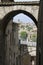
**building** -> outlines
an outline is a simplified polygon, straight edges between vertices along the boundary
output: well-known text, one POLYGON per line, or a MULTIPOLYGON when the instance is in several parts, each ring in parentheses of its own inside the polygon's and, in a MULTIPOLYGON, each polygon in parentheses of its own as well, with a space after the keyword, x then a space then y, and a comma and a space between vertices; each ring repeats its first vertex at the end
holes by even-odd
MULTIPOLYGON (((43 65, 43 24, 42 23, 43 23, 43 3, 42 0, 40 1, 41 5, 40 6, 39 22, 38 23, 37 65, 43 65), (40 46, 40 47, 39 47, 40 46), (41 52, 40 52, 41 51, 41 52)), ((4 65, 4 62, 5 60, 2 59, 6 57, 4 56, 4 50, 3 50, 4 48, 3 47, 6 47, 4 46, 3 35, 4 33, 2 33, 3 31, 2 31, 2 28, 3 28, 4 31, 4 28, 3 27, 5 27, 3 26, 2 28, 0 26, 1 30, 0 30, 0 65, 4 65)), ((2 18, 1 18, 3 15, 2 14, 4 14, 4 13, 0 13, 2 16, 0 16, 0 21, 2 18)), ((34 10, 33 17, 35 15, 36 8, 35 11, 34 10)), ((5 22, 8 20, 5 18, 6 19, 5 21, 3 20, 5 22)), ((7 7, 6 7, 6 10, 7 10, 7 7)), ((23 6, 21 8, 22 9, 23 6)), ((2 9, 3 11, 4 9, 2 9)), ((2 11, 0 11, 0 12, 2 12, 2 11)), ((5 10, 4 12, 6 12, 5 10)), ((15 5, 18 6, 18 5, 15 5)), ((24 8, 23 8, 24 11, 24 8)), ((36 15, 35 18, 37 15, 36 15)), ((34 5, 35 6, 35 5, 34 5)), ((9 6, 8 6, 9 7, 9 6)), ((26 6, 25 6, 26 7, 26 6)), ((29 6, 28 6, 29 7, 29 6)), ((15 9, 15 8, 14 8, 15 9)), ((28 9, 29 9, 29 8, 28 9)), ((0 10, 1 10, 1 9, 0 10)), ((9 10, 10 10, 10 9, 9 10)), ((29 11, 29 10, 28 11, 29 11)), ((32 11, 31 12, 32 12, 32 11)), ((8 13, 8 12, 7 13, 8 13)), ((37 14, 37 13, 36 13, 37 14)), ((4 16, 5 16, 5 15, 4 16)), ((11 16, 11 15, 10 15, 11 16)), ((5 40, 5 39, 4 39, 5 40)))
POLYGON ((22 64, 20 65, 29 65, 27 64, 32 65, 36 65, 36 42, 32 42, 22 41, 20 43, 20 48, 21 60, 22 58, 21 62, 22 64), (26 63, 25 64, 25 62, 26 62, 26 63))
POLYGON ((21 63, 21 65, 31 65, 31 55, 29 55, 28 49, 26 44, 20 44, 20 53, 21 59, 20 57, 21 63))

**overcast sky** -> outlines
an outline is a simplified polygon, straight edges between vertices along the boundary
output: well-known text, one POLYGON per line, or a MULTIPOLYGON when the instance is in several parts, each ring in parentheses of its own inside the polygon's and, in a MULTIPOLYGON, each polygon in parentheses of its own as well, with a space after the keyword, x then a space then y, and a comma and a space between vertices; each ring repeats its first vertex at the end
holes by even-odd
POLYGON ((13 22, 17 22, 17 24, 19 19, 21 21, 19 22, 25 23, 29 23, 27 22, 34 23, 32 19, 26 15, 22 13, 19 14, 13 17, 13 22))
POLYGON ((40 0, 14 0, 15 2, 19 2, 20 1, 20 2, 25 1, 38 1, 40 0))

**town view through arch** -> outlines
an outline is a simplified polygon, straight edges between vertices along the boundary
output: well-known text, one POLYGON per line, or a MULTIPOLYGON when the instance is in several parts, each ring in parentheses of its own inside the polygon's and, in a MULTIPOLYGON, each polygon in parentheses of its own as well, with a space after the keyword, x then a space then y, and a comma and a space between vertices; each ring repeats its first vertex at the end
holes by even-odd
POLYGON ((34 22, 31 18, 26 15, 22 13, 19 14, 14 17, 13 18, 13 22, 18 24, 19 22, 19 28, 18 35, 20 48, 20 55, 22 56, 21 59, 21 65, 24 64, 22 65, 27 65, 25 64, 30 65, 36 65, 36 51, 37 37, 37 28, 34 22), (27 60, 27 61, 26 62, 26 60, 27 60))

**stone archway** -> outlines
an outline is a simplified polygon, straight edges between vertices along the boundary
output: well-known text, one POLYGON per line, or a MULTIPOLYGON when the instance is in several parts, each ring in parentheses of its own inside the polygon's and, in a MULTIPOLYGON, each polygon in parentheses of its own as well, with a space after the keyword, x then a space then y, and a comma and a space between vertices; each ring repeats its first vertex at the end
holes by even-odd
POLYGON ((14 10, 16 11, 11 11, 11 12, 5 15, 5 16, 2 20, 2 26, 5 30, 6 26, 11 18, 13 18, 13 16, 15 16, 20 13, 22 13, 26 15, 32 19, 36 25, 37 27, 37 21, 34 16, 30 13, 26 11, 22 10, 14 10), (4 24, 4 28, 3 26, 4 24), (6 22, 5 23, 5 21, 6 21, 6 22))
POLYGON ((2 27, 0 34, 1 38, 0 39, 1 40, 0 43, 1 43, 0 46, 1 47, 0 52, 1 53, 0 56, 1 61, 0 62, 2 62, 0 65, 4 65, 5 63, 5 50, 6 52, 5 47, 5 30, 8 23, 13 17, 20 13, 22 13, 26 15, 32 19, 36 25, 37 27, 37 21, 33 15, 26 11, 22 10, 14 10, 16 11, 12 11, 5 15, 5 17, 1 20, 2 24, 1 29, 2 27))

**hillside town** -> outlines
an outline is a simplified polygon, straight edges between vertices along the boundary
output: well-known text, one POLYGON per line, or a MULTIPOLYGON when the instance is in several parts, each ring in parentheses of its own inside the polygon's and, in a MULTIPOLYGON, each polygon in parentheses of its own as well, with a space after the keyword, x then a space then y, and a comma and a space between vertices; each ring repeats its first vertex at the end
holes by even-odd
MULTIPOLYGON (((26 33, 27 35, 26 39, 23 39, 29 42, 30 41, 36 42, 37 40, 36 41, 37 37, 37 26, 36 28, 35 23, 33 23, 27 22, 29 23, 24 24, 26 23, 20 23, 19 28, 19 38, 21 33, 22 35, 22 32, 26 33)), ((21 38, 21 40, 22 40, 22 39, 21 38)))

